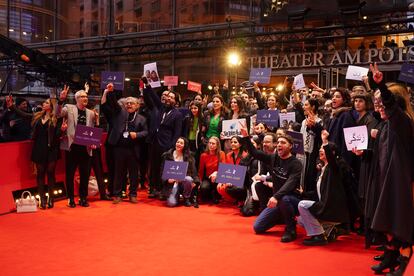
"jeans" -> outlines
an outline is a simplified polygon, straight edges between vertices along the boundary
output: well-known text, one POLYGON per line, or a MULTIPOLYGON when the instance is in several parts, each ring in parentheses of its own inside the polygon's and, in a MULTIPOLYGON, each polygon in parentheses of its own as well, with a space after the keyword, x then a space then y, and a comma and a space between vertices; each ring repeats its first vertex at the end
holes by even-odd
MULTIPOLYGON (((189 199, 191 194, 193 179, 192 177, 186 175, 185 179, 179 182, 174 183, 170 192, 167 201, 167 205, 171 207, 177 206, 178 204, 179 197, 180 193, 183 194, 184 199, 189 199)), ((171 184, 167 184, 165 185, 169 185, 171 184)))
POLYGON ((266 207, 260 214, 257 218, 255 222, 253 227, 256 234, 263 233, 277 224, 285 223, 287 231, 295 231, 296 227, 295 215, 297 214, 297 207, 300 200, 296 196, 290 195, 284 195, 277 203, 276 207, 272 208, 266 207))
POLYGON ((325 232, 324 229, 319 221, 312 215, 308 209, 316 202, 314 201, 307 200, 303 200, 299 202, 298 206, 298 210, 300 215, 298 219, 298 223, 305 228, 306 231, 308 236, 313 236, 322 234, 325 232))

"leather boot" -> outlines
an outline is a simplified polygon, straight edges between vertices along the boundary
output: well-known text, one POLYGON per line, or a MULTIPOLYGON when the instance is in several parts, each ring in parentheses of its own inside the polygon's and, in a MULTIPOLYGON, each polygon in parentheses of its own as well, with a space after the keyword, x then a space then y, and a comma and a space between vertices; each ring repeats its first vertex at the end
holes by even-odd
POLYGON ((397 260, 399 256, 400 255, 398 250, 394 250, 386 249, 384 253, 384 259, 378 264, 370 267, 377 274, 383 274, 385 269, 390 269, 390 272, 393 272, 396 266, 398 266, 398 260, 397 260))

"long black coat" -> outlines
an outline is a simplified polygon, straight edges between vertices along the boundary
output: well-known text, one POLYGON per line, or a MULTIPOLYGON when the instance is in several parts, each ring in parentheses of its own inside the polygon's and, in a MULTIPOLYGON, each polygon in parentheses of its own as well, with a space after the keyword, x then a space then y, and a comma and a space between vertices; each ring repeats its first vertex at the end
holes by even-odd
POLYGON ((331 150, 330 145, 325 145, 324 148, 326 157, 328 161, 328 164, 322 176, 320 190, 321 198, 310 207, 309 210, 315 217, 321 220, 332 222, 349 222, 350 217, 349 214, 347 202, 347 196, 344 187, 345 184, 343 180, 344 178, 343 172, 341 168, 340 160, 337 160, 331 150))
MULTIPOLYGON (((401 108, 397 105, 395 97, 387 88, 383 81, 378 86, 388 119, 385 123, 379 142, 379 170, 377 174, 379 178, 381 191, 371 226, 374 231, 389 233, 403 242, 407 242, 411 243, 413 241, 414 223, 413 187, 414 161, 414 127, 413 122, 401 108)), ((370 77, 372 81, 371 73, 370 77)))

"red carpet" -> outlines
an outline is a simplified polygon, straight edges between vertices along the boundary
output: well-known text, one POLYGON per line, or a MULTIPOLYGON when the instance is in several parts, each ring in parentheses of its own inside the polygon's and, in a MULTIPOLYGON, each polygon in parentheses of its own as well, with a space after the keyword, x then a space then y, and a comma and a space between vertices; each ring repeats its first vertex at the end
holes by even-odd
POLYGON ((323 247, 305 247, 301 245, 304 235, 303 229, 299 228, 298 239, 291 244, 284 244, 279 241, 283 230, 283 226, 277 226, 267 235, 254 235, 252 229, 253 217, 249 218, 240 217, 237 208, 201 205, 199 209, 182 207, 172 208, 163 207, 159 201, 144 199, 142 193, 138 205, 132 205, 128 201, 115 206, 109 202, 93 201, 90 208, 80 208, 70 209, 65 206, 66 201, 58 202, 54 209, 31 214, 20 214, 14 213, 0 216, 0 245, 1 275, 175 275, 277 275, 283 273, 290 275, 372 275, 370 267, 373 263, 372 257, 379 253, 373 250, 363 250, 363 238, 353 235, 341 238, 335 242, 323 247))

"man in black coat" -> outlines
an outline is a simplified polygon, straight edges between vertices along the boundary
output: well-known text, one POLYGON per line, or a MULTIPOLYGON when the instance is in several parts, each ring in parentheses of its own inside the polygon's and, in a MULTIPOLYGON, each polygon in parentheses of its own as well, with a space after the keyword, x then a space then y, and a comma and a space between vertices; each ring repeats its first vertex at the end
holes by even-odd
POLYGON ((272 181, 273 195, 269 200, 266 207, 257 218, 253 227, 257 234, 263 233, 277 224, 284 223, 286 226, 285 231, 280 242, 290 242, 296 239, 296 225, 295 216, 297 212, 297 206, 299 202, 298 196, 302 167, 301 163, 291 152, 293 145, 293 140, 290 136, 286 135, 279 136, 277 140, 276 154, 267 154, 254 148, 247 134, 247 129, 242 131, 243 135, 248 137, 243 138, 249 152, 254 158, 264 162, 271 170, 271 177, 265 181, 272 181))
POLYGON ((150 183, 149 198, 155 198, 159 193, 160 199, 166 199, 164 195, 160 194, 162 190, 161 171, 161 155, 174 146, 174 142, 180 137, 182 129, 182 123, 183 119, 181 113, 175 107, 177 96, 175 93, 170 91, 168 94, 164 90, 162 102, 160 99, 151 88, 146 78, 145 77, 141 78, 145 85, 143 92, 144 100, 149 112, 150 123, 149 128, 149 134, 147 138, 147 141, 151 146, 149 154, 150 158, 149 179, 150 183))
POLYGON ((113 90, 113 86, 109 85, 104 92, 101 102, 112 110, 112 130, 108 137, 108 143, 113 146, 114 159, 115 163, 114 190, 114 196, 113 204, 121 203, 122 185, 126 178, 127 172, 129 173, 130 183, 129 192, 129 196, 131 203, 137 203, 138 172, 140 155, 140 151, 148 133, 146 120, 143 116, 138 114, 138 99, 133 97, 126 98, 124 102, 125 107, 121 107, 116 100, 113 90))

